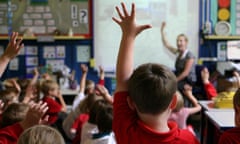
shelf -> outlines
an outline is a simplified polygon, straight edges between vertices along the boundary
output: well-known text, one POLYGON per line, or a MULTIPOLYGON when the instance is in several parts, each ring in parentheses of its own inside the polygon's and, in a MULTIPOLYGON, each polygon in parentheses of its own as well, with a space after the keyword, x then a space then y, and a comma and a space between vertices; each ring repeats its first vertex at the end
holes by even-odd
POLYGON ((240 35, 228 36, 223 36, 211 35, 207 35, 206 34, 205 39, 212 40, 240 40, 240 35))
MULTIPOLYGON (((23 37, 24 40, 36 40, 40 37, 45 38, 43 37, 50 38, 51 38, 55 40, 78 40, 91 39, 90 37, 82 36, 54 36, 48 35, 44 35, 42 36, 27 37, 23 37)), ((10 38, 7 36, 0 36, 0 40, 7 40, 10 38)))

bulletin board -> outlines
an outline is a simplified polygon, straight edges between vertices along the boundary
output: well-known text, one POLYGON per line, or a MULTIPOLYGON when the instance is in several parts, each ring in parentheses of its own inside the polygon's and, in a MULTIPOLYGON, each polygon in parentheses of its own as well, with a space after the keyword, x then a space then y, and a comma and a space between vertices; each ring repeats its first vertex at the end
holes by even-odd
POLYGON ((34 34, 51 34, 57 29, 61 35, 68 34, 70 29, 73 31, 74 35, 90 35, 90 26, 89 22, 91 18, 89 2, 88 0, 13 0, 9 3, 5 0, 0 2, 0 28, 1 34, 8 34, 9 26, 12 31, 17 31, 23 33, 27 29, 31 28, 34 34))

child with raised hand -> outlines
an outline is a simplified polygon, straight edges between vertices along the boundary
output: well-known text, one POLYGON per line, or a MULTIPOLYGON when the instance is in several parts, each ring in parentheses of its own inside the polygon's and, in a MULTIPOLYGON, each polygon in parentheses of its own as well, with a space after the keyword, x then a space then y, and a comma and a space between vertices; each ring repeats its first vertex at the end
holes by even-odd
POLYGON ((29 104, 29 108, 27 113, 26 116, 23 121, 19 122, 1 129, 0 130, 0 143, 3 144, 16 144, 19 137, 24 130, 29 128, 35 125, 40 124, 46 124, 47 119, 48 121, 48 116, 44 116, 46 112, 48 109, 47 104, 41 101, 38 103, 30 102, 29 104))
MULTIPOLYGON (((235 94, 233 99, 233 103, 235 115, 235 128, 230 129, 225 131, 220 137, 219 142, 218 140, 218 144, 239 144, 240 140, 240 136, 239 138, 240 132, 240 89, 239 89, 238 89, 235 94)), ((234 72, 234 76, 237 78, 237 82, 238 88, 240 88, 240 77, 238 73, 236 72, 234 72)))
POLYGON ((169 120, 171 120, 175 121, 180 129, 186 129, 193 133, 195 135, 194 129, 193 129, 191 125, 187 125, 187 120, 189 116, 195 114, 201 110, 201 106, 198 103, 197 99, 193 96, 192 91, 192 87, 190 85, 186 84, 184 87, 184 94, 192 104, 194 106, 190 107, 184 107, 184 100, 180 92, 177 92, 177 102, 176 106, 173 110, 169 118, 169 120))
POLYGON ((211 99, 217 96, 217 92, 215 88, 211 82, 209 80, 210 75, 208 70, 205 66, 201 71, 201 76, 204 87, 207 97, 208 100, 213 100, 211 99))
MULTIPOLYGON (((64 120, 63 124, 63 128, 67 136, 71 139, 75 138, 77 131, 73 130, 71 130, 71 128, 76 119, 78 118, 81 113, 88 113, 89 111, 90 106, 94 103, 97 98, 95 94, 95 84, 93 81, 89 80, 87 80, 88 67, 84 64, 81 64, 80 66, 82 73, 82 75, 80 81, 80 86, 79 93, 75 98, 73 102, 72 109, 72 110, 68 115, 66 119, 64 120)), ((104 71, 102 67, 99 67, 100 74, 99 79, 99 84, 104 85, 104 71)))
POLYGON ((59 118, 59 116, 61 112, 65 113, 66 111, 66 105, 61 93, 59 89, 59 88, 58 84, 54 81, 50 80, 47 80, 43 82, 41 86, 41 91, 43 92, 44 98, 43 96, 42 101, 47 103, 49 108, 46 114, 49 115, 49 124, 51 125, 55 123, 59 118))
POLYGON ((149 63, 139 66, 133 73, 133 67, 134 43, 136 36, 144 30, 151 27, 150 25, 137 25, 135 21, 135 6, 133 3, 131 13, 128 12, 124 3, 121 3, 122 7, 122 12, 119 7, 115 7, 121 20, 114 18, 112 19, 122 28, 122 36, 117 61, 116 77, 117 81, 116 90, 114 97, 113 114, 113 130, 115 134, 117 143, 122 143, 126 144, 139 143, 143 144, 156 143, 195 144, 199 144, 199 142, 193 134, 187 130, 180 130, 175 122, 169 122, 168 119, 172 111, 175 107, 177 99, 176 98, 177 83, 176 76, 169 69, 162 65, 149 63))
MULTIPOLYGON (((79 93, 74 99, 71 112, 70 112, 66 118, 63 122, 63 128, 67 136, 71 139, 73 139, 75 136, 76 132, 71 132, 71 130, 70 130, 76 118, 77 119, 79 115, 80 114, 85 112, 81 112, 79 106, 80 102, 83 101, 84 97, 86 100, 85 96, 84 91, 85 93, 86 83, 87 75, 88 71, 88 67, 86 65, 82 64, 80 66, 82 73, 82 75, 80 79, 80 84, 79 93)), ((90 95, 89 100, 89 102, 92 97, 90 95)))
POLYGON ((86 140, 81 141, 82 144, 116 144, 115 136, 113 132, 112 131, 112 127, 113 113, 113 109, 111 104, 107 103, 97 107, 99 108, 97 109, 95 109, 96 113, 95 117, 96 121, 95 120, 98 131, 97 133, 93 133, 91 134, 91 138, 86 139, 86 140))
POLYGON ((22 44, 22 38, 18 38, 18 32, 13 32, 10 38, 10 42, 9 42, 7 47, 3 54, 0 58, 0 77, 1 77, 7 66, 11 59, 12 59, 18 55, 20 51, 24 46, 24 44, 22 44))

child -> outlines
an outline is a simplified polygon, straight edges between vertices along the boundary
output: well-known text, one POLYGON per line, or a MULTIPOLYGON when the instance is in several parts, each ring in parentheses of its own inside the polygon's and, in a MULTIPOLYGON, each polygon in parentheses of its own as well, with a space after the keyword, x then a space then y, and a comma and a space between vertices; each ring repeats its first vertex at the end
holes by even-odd
POLYGON ((189 116, 198 112, 201 110, 201 106, 199 105, 197 100, 192 94, 192 87, 189 85, 185 85, 184 88, 184 93, 185 95, 193 105, 193 107, 184 107, 184 101, 182 96, 180 92, 177 92, 177 104, 175 108, 172 112, 169 118, 169 120, 171 120, 175 121, 180 129, 187 129, 195 135, 194 131, 190 125, 187 125, 187 120, 189 116))
POLYGON ((204 87, 207 97, 208 100, 213 100, 211 99, 217 96, 217 92, 215 88, 211 82, 209 80, 209 72, 207 68, 205 68, 207 67, 203 68, 201 72, 201 76, 204 87))
POLYGON ((133 61, 134 43, 136 36, 144 30, 150 28, 150 25, 137 25, 135 21, 135 6, 133 3, 131 13, 128 12, 124 3, 121 3, 123 9, 121 12, 119 7, 115 7, 121 20, 114 18, 112 19, 122 28, 122 37, 117 60, 116 77, 117 81, 116 90, 114 97, 113 114, 113 130, 115 134, 117 143, 124 144, 142 144, 157 143, 192 144, 199 144, 199 142, 193 134, 187 130, 179 129, 176 123, 167 121, 172 111, 175 107, 177 99, 176 97, 177 83, 176 77, 169 69, 162 65, 156 64, 151 64, 151 63, 142 65, 133 72, 133 61))
POLYGON ((22 42, 22 38, 18 38, 18 32, 13 32, 10 38, 10 42, 9 42, 7 47, 3 54, 2 56, 1 54, 0 61, 0 77, 1 77, 7 66, 11 59, 12 59, 18 55, 20 51, 24 46, 24 44, 22 42))
POLYGON ((32 144, 65 144, 64 140, 61 134, 55 129, 50 127, 51 126, 41 125, 38 125, 31 127, 25 130, 20 136, 18 140, 18 144, 27 144, 25 143, 32 144))
MULTIPOLYGON (((75 98, 73 102, 72 109, 72 110, 68 115, 66 119, 64 120, 63 124, 63 128, 67 136, 71 139, 75 138, 77 131, 73 130, 70 130, 74 122, 79 116, 82 113, 88 113, 89 111, 90 106, 94 103, 96 99, 95 94, 95 83, 92 81, 87 81, 87 78, 88 68, 86 65, 82 64, 80 66, 82 73, 82 75, 80 81, 80 86, 79 93, 75 98)), ((104 72, 102 68, 103 67, 99 67, 100 71, 99 84, 104 85, 104 72)), ((81 138, 77 138, 75 139, 79 139, 81 138)))
MULTIPOLYGON (((239 144, 240 140, 240 136, 239 138, 240 132, 240 89, 239 89, 238 89, 234 96, 233 101, 234 108, 235 114, 235 125, 236 127, 225 131, 220 137, 218 144, 239 144)), ((238 73, 236 72, 234 72, 235 77, 236 76, 238 83, 238 87, 240 88, 240 77, 238 73)))
POLYGON ((92 134, 92 138, 87 139, 84 143, 83 141, 80 143, 85 144, 114 144, 116 143, 114 135, 112 131, 112 122, 113 116, 112 109, 112 105, 107 104, 105 105, 104 105, 97 110, 96 119, 96 124, 99 132, 97 133, 92 134))
POLYGON ((47 103, 49 108, 46 114, 49 115, 49 124, 51 125, 55 123, 58 119, 58 115, 62 112, 66 113, 66 105, 62 96, 60 92, 58 84, 54 81, 50 80, 47 80, 42 83, 41 88, 42 91, 44 96, 42 100, 42 101, 47 103), (59 103, 58 101, 59 99, 59 103))
POLYGON ((101 108, 111 106, 107 101, 102 99, 103 100, 97 100, 93 105, 90 110, 89 115, 89 120, 85 123, 83 124, 81 134, 81 143, 84 144, 89 140, 92 139, 92 135, 95 134, 99 133, 99 130, 98 129, 96 119, 97 121, 97 115, 100 109, 103 109, 101 108))
POLYGON ((10 125, 14 124, 14 123, 22 121, 25 117, 29 107, 28 106, 27 104, 21 103, 14 103, 10 104, 7 108, 2 114, 1 124, 1 128, 3 128, 10 125))
POLYGON ((29 108, 27 113, 26 116, 23 121, 14 124, 1 129, 0 130, 0 143, 3 144, 16 144, 17 142, 17 140, 20 135, 24 130, 33 126, 37 124, 45 124, 49 116, 43 117, 48 109, 47 104, 40 101, 39 103, 35 103, 31 102, 29 104, 29 108))

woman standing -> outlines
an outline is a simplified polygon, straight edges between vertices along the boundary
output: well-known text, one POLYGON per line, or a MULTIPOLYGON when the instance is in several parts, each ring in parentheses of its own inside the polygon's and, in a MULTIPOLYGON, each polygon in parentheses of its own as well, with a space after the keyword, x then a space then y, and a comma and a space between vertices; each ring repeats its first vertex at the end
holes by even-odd
POLYGON ((185 84, 189 84, 192 85, 193 80, 194 82, 195 74, 195 57, 192 52, 187 49, 188 39, 185 34, 179 34, 177 37, 177 48, 174 47, 170 45, 167 41, 164 33, 164 29, 167 23, 163 22, 161 28, 162 41, 165 47, 171 52, 176 55, 177 55, 177 58, 175 62, 175 73, 177 77, 178 84, 178 88, 181 92, 183 89, 185 84))

